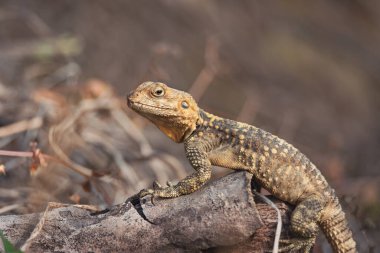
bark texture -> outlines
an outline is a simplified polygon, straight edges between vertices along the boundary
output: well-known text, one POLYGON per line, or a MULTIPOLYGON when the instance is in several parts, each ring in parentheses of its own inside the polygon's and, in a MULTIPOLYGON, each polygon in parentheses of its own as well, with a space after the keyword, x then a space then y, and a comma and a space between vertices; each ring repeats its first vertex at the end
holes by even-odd
MULTIPOLYGON (((198 191, 192 194, 172 199, 158 199, 153 206, 147 197, 141 201, 135 198, 124 204, 113 206, 110 210, 94 214, 95 208, 91 206, 50 203, 43 214, 32 214, 16 216, 12 215, 0 217, 0 228, 9 240, 26 252, 197 252, 201 251, 224 252, 262 252, 272 247, 277 220, 276 211, 254 197, 251 191, 250 175, 244 172, 236 172, 210 183, 198 191)), ((284 225, 283 230, 286 234, 291 210, 285 203, 273 200, 282 212, 284 225)))

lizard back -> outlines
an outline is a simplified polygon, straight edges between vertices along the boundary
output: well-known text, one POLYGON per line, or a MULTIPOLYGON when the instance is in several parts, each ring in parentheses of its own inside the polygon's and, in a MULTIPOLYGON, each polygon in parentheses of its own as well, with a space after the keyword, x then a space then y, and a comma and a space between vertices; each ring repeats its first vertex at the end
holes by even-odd
POLYGON ((325 197, 325 199, 334 199, 335 193, 323 176, 313 163, 303 154, 293 146, 282 139, 259 128, 243 123, 218 117, 201 110, 202 123, 200 127, 195 131, 195 135, 201 133, 202 138, 215 138, 219 140, 215 145, 216 147, 211 151, 210 158, 213 165, 235 169, 242 169, 247 170, 252 173, 256 180, 265 188, 275 196, 292 204, 296 204, 309 195, 317 192, 325 197))

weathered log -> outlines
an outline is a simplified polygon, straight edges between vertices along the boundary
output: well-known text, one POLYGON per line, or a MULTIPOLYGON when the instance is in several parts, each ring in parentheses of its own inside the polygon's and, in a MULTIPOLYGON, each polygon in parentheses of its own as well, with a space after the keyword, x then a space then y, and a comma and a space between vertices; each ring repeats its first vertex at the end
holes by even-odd
MULTIPOLYGON (((0 216, 0 228, 9 240, 26 252, 197 252, 208 249, 224 252, 262 252, 272 247, 277 219, 276 210, 254 198, 251 190, 250 175, 244 172, 236 172, 208 184, 201 189, 192 194, 172 199, 157 199, 154 206, 147 197, 140 202, 136 199, 131 202, 115 206, 104 212, 94 213, 94 208, 90 206, 50 203, 44 214, 37 214, 0 216)), ((282 212, 284 225, 283 231, 287 232, 290 208, 282 202, 274 201, 282 212)))

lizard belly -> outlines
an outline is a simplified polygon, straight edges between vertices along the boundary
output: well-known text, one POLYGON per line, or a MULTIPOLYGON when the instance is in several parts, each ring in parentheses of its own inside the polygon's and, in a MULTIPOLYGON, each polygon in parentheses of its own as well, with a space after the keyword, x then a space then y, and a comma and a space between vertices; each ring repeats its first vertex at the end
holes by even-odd
POLYGON ((209 154, 209 158, 212 165, 218 166, 231 169, 238 170, 247 170, 252 173, 251 168, 244 163, 239 158, 239 156, 232 151, 232 150, 227 147, 223 147, 218 149, 214 150, 209 154))

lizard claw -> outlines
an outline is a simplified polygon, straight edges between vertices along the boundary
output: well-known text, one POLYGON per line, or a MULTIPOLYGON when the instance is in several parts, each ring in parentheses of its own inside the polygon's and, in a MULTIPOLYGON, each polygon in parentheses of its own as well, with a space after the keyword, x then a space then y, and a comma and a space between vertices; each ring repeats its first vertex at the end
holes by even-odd
POLYGON ((161 184, 157 181, 154 181, 153 184, 153 188, 154 190, 161 189, 162 188, 161 184))
POLYGON ((153 184, 153 188, 154 190, 163 189, 165 188, 174 186, 174 184, 168 181, 166 182, 166 186, 162 186, 158 181, 154 181, 153 184))
POLYGON ((284 244, 284 246, 280 247, 278 252, 296 252, 300 250, 301 250, 305 253, 309 253, 315 243, 315 238, 294 238, 292 239, 285 240, 287 239, 281 240, 280 241, 281 244, 284 244))
POLYGON ((151 196, 150 202, 151 200, 152 205, 156 205, 154 204, 155 190, 153 189, 144 189, 139 192, 139 197, 142 198, 146 196, 151 196))
POLYGON ((152 205, 155 205, 154 201, 154 197, 159 196, 159 194, 158 193, 165 189, 169 189, 167 188, 174 186, 169 182, 167 182, 167 185, 169 186, 163 186, 157 181, 155 181, 154 180, 152 189, 144 189, 140 191, 138 195, 140 199, 146 196, 151 196, 151 201, 152 205))

